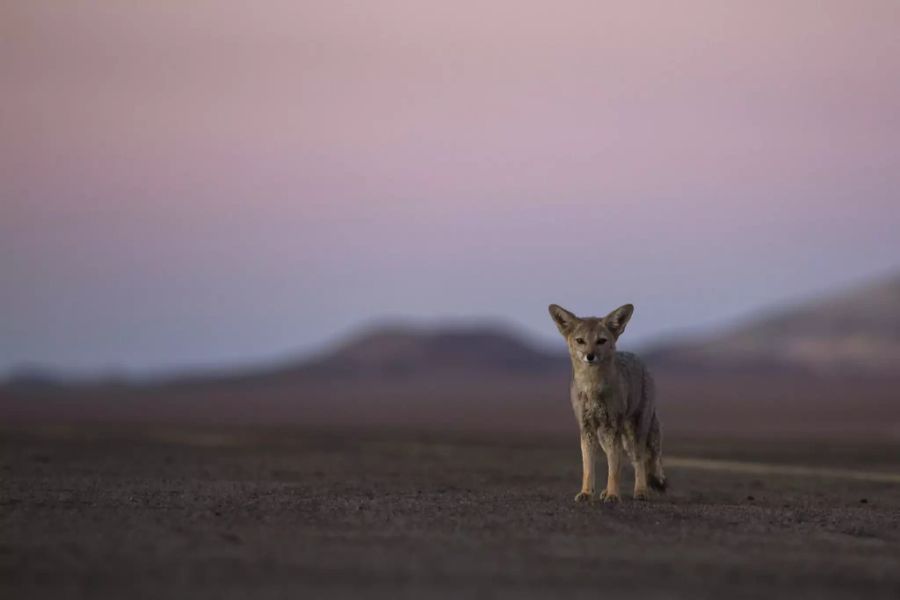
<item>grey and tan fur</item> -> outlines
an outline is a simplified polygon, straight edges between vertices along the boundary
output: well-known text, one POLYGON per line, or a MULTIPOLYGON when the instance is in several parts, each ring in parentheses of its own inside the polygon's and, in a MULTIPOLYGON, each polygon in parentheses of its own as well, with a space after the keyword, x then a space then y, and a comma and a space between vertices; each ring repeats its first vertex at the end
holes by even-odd
POLYGON ((635 354, 616 351, 615 344, 632 316, 633 305, 623 305, 602 318, 581 318, 555 304, 549 307, 550 314, 567 343, 573 367, 573 376, 570 395, 573 408, 580 428, 583 474, 581 491, 575 497, 576 502, 591 500, 595 493, 595 464, 600 448, 605 452, 608 465, 607 486, 598 497, 607 502, 619 501, 620 492, 620 468, 622 458, 627 457, 632 463, 635 474, 634 497, 639 500, 648 498, 648 487, 660 491, 665 491, 666 481, 662 467, 660 426, 656 411, 654 384, 648 369, 635 354))

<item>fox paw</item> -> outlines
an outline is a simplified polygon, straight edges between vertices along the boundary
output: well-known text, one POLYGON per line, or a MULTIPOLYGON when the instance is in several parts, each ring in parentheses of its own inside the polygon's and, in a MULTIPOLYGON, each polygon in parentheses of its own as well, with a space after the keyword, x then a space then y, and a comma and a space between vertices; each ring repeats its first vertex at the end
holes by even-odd
POLYGON ((641 490, 639 491, 635 491, 633 497, 636 500, 641 501, 645 501, 650 499, 650 494, 645 490, 641 490))
POLYGON ((590 502, 593 498, 593 494, 590 492, 581 491, 574 498, 575 502, 590 502))
POLYGON ((610 493, 605 489, 600 495, 600 500, 606 503, 616 503, 620 501, 619 495, 614 493, 610 493))

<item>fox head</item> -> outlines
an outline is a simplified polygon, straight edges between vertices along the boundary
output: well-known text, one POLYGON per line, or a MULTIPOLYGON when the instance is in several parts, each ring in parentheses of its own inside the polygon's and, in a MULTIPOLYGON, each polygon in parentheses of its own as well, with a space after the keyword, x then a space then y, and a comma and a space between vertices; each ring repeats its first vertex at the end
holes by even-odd
POLYGON ((560 332, 566 340, 571 358, 575 365, 581 364, 591 366, 605 364, 614 354, 616 341, 623 332, 633 313, 634 307, 630 304, 623 305, 602 318, 594 317, 579 318, 571 312, 553 303, 549 308, 550 314, 560 332))

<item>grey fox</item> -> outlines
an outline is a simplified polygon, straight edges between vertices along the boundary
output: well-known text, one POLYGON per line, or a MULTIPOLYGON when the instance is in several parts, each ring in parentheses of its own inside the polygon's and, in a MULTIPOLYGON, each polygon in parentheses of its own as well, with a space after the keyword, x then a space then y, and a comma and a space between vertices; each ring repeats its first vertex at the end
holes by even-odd
POLYGON ((639 500, 648 498, 648 487, 663 492, 666 487, 661 455, 661 432, 656 410, 654 382, 644 363, 634 354, 616 351, 615 345, 635 310, 631 304, 623 305, 602 318, 593 317, 581 318, 555 304, 549 307, 550 314, 567 343, 573 369, 570 397, 580 431, 583 472, 581 491, 575 497, 575 501, 586 501, 594 498, 595 466, 598 445, 605 452, 608 464, 607 488, 598 495, 602 501, 610 502, 619 501, 619 477, 621 456, 625 455, 631 460, 635 474, 634 497, 639 500))

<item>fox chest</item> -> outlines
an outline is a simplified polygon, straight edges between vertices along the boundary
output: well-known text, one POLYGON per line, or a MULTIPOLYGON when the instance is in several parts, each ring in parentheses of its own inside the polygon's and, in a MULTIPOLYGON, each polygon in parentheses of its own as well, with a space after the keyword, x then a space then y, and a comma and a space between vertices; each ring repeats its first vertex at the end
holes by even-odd
POLYGON ((601 430, 606 431, 615 429, 617 424, 620 420, 615 410, 606 399, 601 391, 592 393, 577 391, 572 394, 573 410, 581 428, 588 431, 594 431, 601 430))

